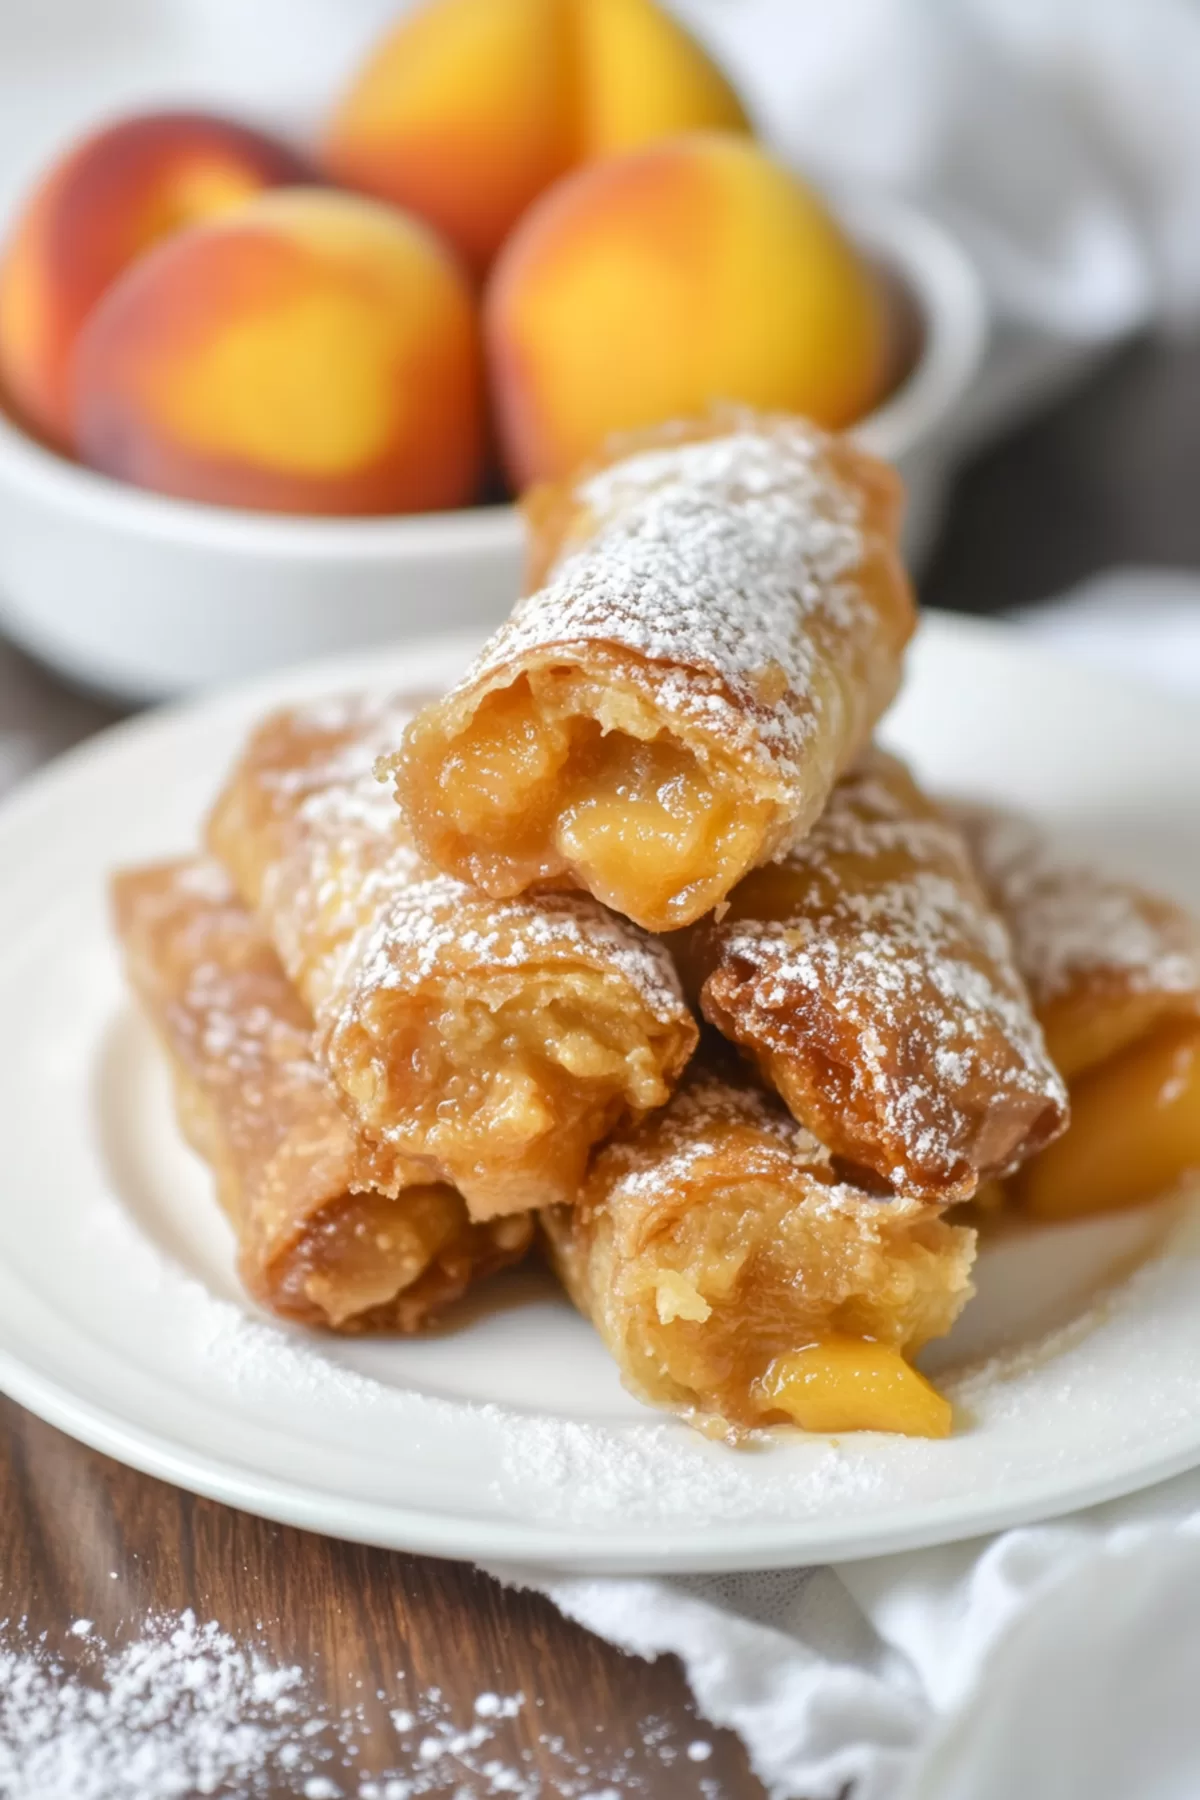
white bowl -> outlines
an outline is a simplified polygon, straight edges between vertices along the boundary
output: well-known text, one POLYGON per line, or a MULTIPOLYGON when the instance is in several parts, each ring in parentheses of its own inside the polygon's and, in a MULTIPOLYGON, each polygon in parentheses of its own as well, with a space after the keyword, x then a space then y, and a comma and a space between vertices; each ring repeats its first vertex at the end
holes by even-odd
MULTIPOLYGON (((364 648, 420 633, 467 628, 483 632, 504 617, 517 590, 522 554, 520 517, 511 505, 369 520, 303 519, 254 513, 170 499, 108 479, 45 450, 0 414, 0 625, 22 645, 78 683, 132 700, 157 699, 342 649, 364 648)), ((905 204, 877 199, 845 204, 841 213, 861 246, 908 289, 921 320, 919 359, 899 388, 856 429, 861 442, 902 469, 910 491, 910 549, 924 539, 945 453, 946 428, 977 370, 987 330, 980 283, 964 254, 940 227, 905 204)))

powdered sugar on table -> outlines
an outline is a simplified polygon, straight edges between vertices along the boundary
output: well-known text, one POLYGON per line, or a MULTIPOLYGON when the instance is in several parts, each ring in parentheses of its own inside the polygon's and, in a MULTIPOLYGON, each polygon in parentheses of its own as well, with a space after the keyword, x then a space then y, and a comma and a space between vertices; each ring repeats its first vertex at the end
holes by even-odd
MULTIPOLYGON (((261 1648, 188 1611, 150 1616, 112 1646, 100 1638, 89 1620, 77 1620, 64 1635, 77 1641, 68 1659, 12 1621, 0 1621, 0 1791, 7 1800, 186 1800, 197 1794, 294 1794, 298 1800, 425 1800, 452 1793, 478 1800, 598 1800, 653 1794, 658 1772, 673 1765, 708 1762, 712 1746, 650 1716, 630 1722, 633 1745, 594 1733, 582 1754, 540 1731, 536 1760, 528 1741, 532 1721, 524 1693, 480 1692, 466 1718, 457 1715, 436 1685, 411 1691, 402 1673, 368 1699, 335 1709, 319 1697, 315 1670, 273 1662, 261 1648)), ((675 1790, 702 1800, 718 1800, 714 1785, 700 1777, 675 1790)))

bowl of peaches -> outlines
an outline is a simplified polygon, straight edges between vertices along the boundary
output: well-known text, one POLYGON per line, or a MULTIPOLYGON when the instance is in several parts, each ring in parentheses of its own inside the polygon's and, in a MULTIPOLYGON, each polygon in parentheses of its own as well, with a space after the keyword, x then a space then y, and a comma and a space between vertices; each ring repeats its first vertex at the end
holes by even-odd
POLYGON ((5 224, 0 249, 0 626, 73 680, 133 700, 157 698, 295 660, 451 627, 482 631, 502 618, 521 573, 520 497, 531 484, 557 478, 616 435, 728 402, 803 414, 900 465, 919 514, 946 428, 977 370, 986 328, 977 277, 952 238, 909 206, 883 197, 824 199, 756 137, 744 103, 705 49, 652 0, 575 0, 556 11, 522 0, 426 0, 385 35, 305 143, 212 111, 167 109, 100 123, 58 156, 5 224))

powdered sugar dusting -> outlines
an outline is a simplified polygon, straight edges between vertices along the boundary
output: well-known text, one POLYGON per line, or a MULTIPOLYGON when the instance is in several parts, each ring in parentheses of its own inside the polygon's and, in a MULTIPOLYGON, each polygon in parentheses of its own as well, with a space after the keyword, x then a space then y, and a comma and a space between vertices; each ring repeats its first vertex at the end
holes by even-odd
POLYGON ((299 1088, 323 1117, 328 1078, 313 1057, 311 1024, 220 865, 205 857, 130 872, 119 881, 122 932, 134 985, 162 1014, 175 1054, 208 1085, 237 1090, 240 1104, 226 1116, 233 1143, 243 1148, 256 1130, 255 1111, 268 1108, 281 1087, 299 1088), (185 977, 176 985, 165 972, 182 965, 185 977))
POLYGON ((756 424, 746 416, 722 436, 642 451, 590 477, 578 492, 596 528, 585 544, 566 553, 543 588, 523 600, 468 674, 469 683, 546 646, 602 642, 635 651, 653 666, 646 674, 658 706, 738 745, 743 753, 794 773, 828 703, 817 673, 825 634, 833 630, 856 644, 867 642, 877 622, 853 575, 865 557, 860 498, 831 468, 824 434, 796 419, 756 424))
MULTIPOLYGON (((214 1623, 200 1624, 191 1611, 149 1619, 139 1638, 110 1653, 98 1645, 86 1680, 70 1673, 42 1644, 24 1645, 10 1626, 0 1626, 0 1792, 14 1800, 169 1800, 234 1786, 246 1793, 296 1736, 305 1681, 299 1668, 274 1666, 256 1650, 240 1646, 214 1623)), ((311 1748, 301 1758, 312 1769, 311 1748)))
POLYGON ((1069 856, 1030 821, 989 808, 963 806, 955 808, 983 879, 1010 925, 1019 965, 1039 1008, 1092 977, 1117 976, 1133 993, 1193 995, 1200 1006, 1200 929, 1182 910, 1069 856))
POLYGON ((676 1453, 680 1445, 669 1426, 650 1427, 621 1434, 601 1432, 585 1424, 549 1418, 529 1421, 506 1448, 503 1474, 494 1491, 511 1502, 514 1498, 536 1506, 538 1517, 549 1523, 601 1526, 622 1519, 645 1523, 687 1519, 692 1526, 746 1518, 788 1518, 809 1511, 819 1494, 819 1507, 834 1508, 843 1500, 881 1492, 888 1478, 879 1463, 829 1442, 814 1441, 803 1474, 794 1469, 789 1476, 766 1465, 773 1453, 764 1433, 747 1439, 747 1447, 738 1452, 697 1437, 695 1450, 681 1460, 676 1453))
MULTIPOLYGON (((476 1800, 589 1800, 655 1793, 661 1771, 674 1765, 709 1761, 709 1741, 686 1738, 691 1721, 669 1726, 653 1714, 631 1722, 638 1752, 594 1727, 574 1752, 561 1737, 533 1728, 536 1716, 523 1693, 482 1692, 463 1718, 436 1684, 409 1691, 402 1672, 374 1701, 404 1698, 406 1704, 387 1707, 364 1699, 336 1709, 317 1697, 309 1670, 272 1661, 263 1650, 189 1611, 150 1615, 137 1633, 111 1648, 90 1630, 71 1632, 87 1646, 69 1662, 19 1626, 0 1621, 0 1792, 9 1800, 183 1800, 220 1791, 243 1798, 288 1792, 307 1800, 425 1800, 452 1793, 476 1800)), ((717 1800, 711 1782, 699 1780, 676 1789, 702 1800, 717 1800)))
MULTIPOLYGON (((705 1441, 682 1422, 656 1418, 621 1393, 605 1349, 565 1301, 544 1293, 544 1340, 493 1332, 486 1318, 466 1324, 452 1364, 427 1365, 428 1346, 332 1341, 264 1317, 237 1293, 230 1242, 217 1262, 208 1250, 188 1250, 187 1266, 159 1245, 186 1246, 211 1197, 182 1154, 167 1162, 160 1143, 147 1147, 131 1213, 115 1183, 87 1187, 64 1233, 60 1257, 78 1294, 107 1297, 94 1329, 104 1337, 117 1317, 137 1320, 137 1356, 152 1344, 156 1379, 206 1393, 211 1406, 269 1445, 281 1431, 296 1448, 321 1445, 321 1462, 296 1462, 294 1479, 338 1487, 369 1507, 430 1509, 444 1493, 469 1513, 459 1541, 499 1547, 500 1533, 519 1534, 503 1552, 515 1560, 569 1558, 573 1551, 529 1535, 544 1528, 609 1537, 618 1552, 658 1541, 664 1566, 708 1524, 748 1533, 776 1521, 784 1535, 877 1529, 897 1503, 975 1495, 996 1478, 999 1457, 1023 1480, 1044 1467, 1046 1456, 1076 1458, 1114 1391, 1147 1443, 1195 1422, 1196 1357, 1178 1353, 1184 1334, 1191 1343, 1200 1223, 1184 1248, 1168 1247, 1145 1288, 1123 1293, 1087 1345, 1088 1366, 1081 1371, 1072 1353, 1015 1392, 1007 1381, 972 1394, 973 1428, 945 1442, 848 1436, 836 1444, 779 1433, 759 1454, 705 1441), (410 1475, 414 1446, 421 1446, 424 1487, 414 1491, 410 1475), (452 1366, 453 1400, 438 1393, 439 1368, 452 1366), (470 1456, 475 1504, 462 1484, 464 1445, 470 1456), (996 1441, 991 1418, 1002 1405, 1005 1422, 996 1441), (1087 1370, 1104 1368, 1099 1388, 1087 1370), (368 1470, 361 1487, 351 1469, 368 1470)), ((1042 1279, 1039 1239, 1030 1237, 1032 1261, 1020 1264, 1015 1287, 1042 1279)), ((156 1068, 146 1041, 146 1071, 156 1068)), ((279 1471, 268 1453, 264 1472, 279 1471)))
POLYGON ((397 891, 388 910, 364 934, 356 947, 354 984, 358 994, 388 990, 414 992, 433 977, 449 952, 492 970, 517 970, 555 959, 597 962, 614 981, 625 984, 664 1024, 681 1017, 682 1001, 673 967, 663 947, 641 929, 611 913, 587 895, 563 892, 504 901, 486 900, 450 876, 434 876, 397 891))
POLYGON ((1002 1158, 1019 1154, 1031 1127, 1066 1107, 1066 1092, 1050 1061, 1014 961, 1006 929, 983 902, 959 834, 941 814, 911 805, 906 773, 889 759, 873 756, 838 785, 814 831, 788 854, 787 866, 802 878, 802 901, 786 920, 741 918, 711 928, 720 952, 714 994, 757 1040, 784 1054, 800 1040, 803 1054, 832 1057, 852 1087, 852 1104, 874 1120, 886 1175, 900 1188, 961 1181, 968 1192, 980 1170, 973 1158, 996 1153, 997 1108, 1005 1108, 1013 1126, 1002 1158))
POLYGON ((222 866, 211 858, 197 857, 178 867, 174 880, 176 890, 202 901, 218 905, 233 905, 236 899, 232 883, 222 866))
MULTIPOLYGON (((694 1073, 676 1094, 667 1110, 654 1119, 654 1157, 648 1165, 637 1138, 613 1141, 605 1150, 606 1166, 614 1172, 611 1198, 651 1198, 686 1184, 713 1154, 714 1142, 733 1124, 749 1126, 761 1136, 755 1148, 760 1159, 778 1160, 779 1155, 814 1172, 818 1179, 829 1182, 829 1198, 834 1198, 835 1186, 827 1151, 779 1105, 749 1085, 731 1083, 714 1074, 694 1073)), ((754 1173, 753 1150, 747 1150, 745 1174, 754 1173)), ((845 1189, 859 1205, 866 1197, 858 1190, 845 1189)))
POLYGON ((261 904, 271 921, 281 959, 294 980, 312 962, 314 926, 319 919, 324 944, 318 986, 332 993, 343 979, 351 943, 364 924, 391 895, 419 879, 423 868, 389 788, 374 772, 381 752, 398 741, 413 709, 403 698, 359 694, 322 697, 285 715, 291 758, 282 766, 268 766, 260 778, 276 814, 286 822, 282 835, 285 850, 267 868, 261 904))
MULTIPOLYGON (((262 992, 263 974, 256 969, 210 959, 196 962, 177 1003, 170 1005, 168 1017, 174 1040, 192 1050, 192 1063, 238 1084, 250 1104, 263 1102, 263 1080, 273 1071, 286 1080, 324 1088, 329 1079, 313 1058, 311 1032, 299 1016, 284 1017, 278 1008, 250 998, 252 992, 262 992)), ((226 929, 245 944, 253 937, 245 912, 231 896, 226 929)), ((202 921, 213 939, 220 935, 223 919, 202 921)))
POLYGON ((494 904, 463 883, 428 869, 413 846, 393 796, 375 772, 381 756, 395 745, 412 708, 400 700, 359 696, 298 709, 289 716, 296 743, 305 750, 294 765, 266 774, 278 804, 292 814, 291 847, 270 870, 263 899, 285 965, 295 980, 312 958, 314 938, 324 940, 314 1005, 320 1027, 331 1035, 358 1016, 380 990, 414 991, 435 978, 451 955, 456 968, 517 969, 539 958, 597 962, 614 981, 625 984, 660 1022, 682 1017, 682 1000, 670 958, 647 934, 585 895, 524 896, 494 904))
MULTIPOLYGON (((98 1272, 111 1266, 159 1306, 173 1346, 237 1415, 272 1423, 301 1405, 311 1431, 325 1434, 333 1456, 339 1445, 418 1444, 447 1431, 469 1435, 489 1509, 511 1521, 569 1528, 640 1530, 770 1519, 785 1520, 826 1516, 830 1507, 855 1495, 865 1499, 885 1489, 894 1472, 869 1450, 815 1440, 760 1441, 762 1453, 737 1452, 701 1437, 681 1421, 586 1421, 492 1402, 446 1400, 356 1366, 369 1350, 302 1333, 219 1297, 166 1259, 113 1199, 98 1211, 86 1250, 98 1272)), ((909 1454, 900 1444, 889 1446, 889 1462, 909 1454)), ((597 1341, 596 1359, 608 1362, 597 1341)))

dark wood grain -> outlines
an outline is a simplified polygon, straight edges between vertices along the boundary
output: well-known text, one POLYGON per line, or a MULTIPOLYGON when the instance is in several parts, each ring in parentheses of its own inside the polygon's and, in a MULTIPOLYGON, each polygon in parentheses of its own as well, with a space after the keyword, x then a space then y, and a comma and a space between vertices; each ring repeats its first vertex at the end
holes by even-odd
MULTIPOLYGON (((650 1664, 624 1655, 563 1618, 540 1596, 509 1590, 467 1566, 369 1549, 271 1524, 133 1472, 72 1441, 7 1401, 0 1400, 0 1569, 4 1570, 2 1612, 48 1642, 69 1667, 86 1664, 86 1647, 69 1632, 72 1621, 87 1618, 112 1645, 139 1635, 151 1614, 191 1609, 282 1665, 298 1664, 310 1674, 314 1705, 334 1715, 350 1708, 363 1725, 351 1733, 357 1755, 338 1753, 322 1771, 353 1795, 361 1778, 405 1767, 387 1713, 434 1686, 442 1688, 450 1715, 466 1726, 480 1692, 525 1693, 527 1704, 498 1730, 495 1753, 506 1764, 539 1770, 547 1797, 560 1793, 565 1771, 624 1763, 628 1791, 667 1800, 718 1794, 736 1800, 760 1794, 737 1739, 696 1719, 679 1666, 669 1658, 650 1664), (698 1739, 712 1746, 704 1764, 689 1762, 686 1747, 698 1739)), ((273 1798, 301 1794, 304 1786, 281 1774, 268 1790, 273 1798)), ((446 1794, 464 1792, 460 1771, 446 1774, 446 1794)))
MULTIPOLYGON (((71 1620, 90 1617, 109 1640, 137 1633, 150 1612, 190 1607, 280 1660, 309 1668, 319 1698, 332 1707, 364 1704, 370 1716, 378 1688, 393 1706, 408 1692, 440 1685, 457 1717, 467 1718, 477 1692, 523 1690, 529 1703, 507 1732, 504 1756, 527 1751, 548 1795, 558 1794, 563 1764, 543 1740, 558 1735, 576 1765, 594 1751, 611 1760, 630 1748, 627 1788, 667 1800, 702 1792, 743 1800, 762 1794, 735 1739, 696 1722, 679 1667, 669 1659, 650 1666, 622 1655, 564 1620, 542 1599, 508 1591, 466 1567, 345 1545, 265 1523, 128 1471, 66 1439, 9 1403, 0 1402, 0 1567, 4 1572, 4 1612, 72 1655, 71 1620), (673 1765, 644 1740, 649 1719, 659 1720, 677 1754, 673 1765), (678 1753, 697 1735, 713 1743, 712 1760, 698 1767, 678 1753)), ((1140 347, 1123 355, 1047 417, 1023 429, 965 470, 923 589, 928 602, 985 611, 1038 599, 1116 559, 1200 566, 1200 510, 1193 492, 1200 459, 1200 348, 1140 347)), ((343 1766, 347 1779, 394 1762, 390 1734, 376 1717, 377 1730, 343 1766)), ((61 740, 94 727, 104 714, 61 695, 61 740)), ((21 700, 18 683, 0 683, 0 728, 21 700)), ((44 704, 50 679, 29 672, 44 704)), ((278 1795, 303 1791, 284 1781, 278 1795)))

